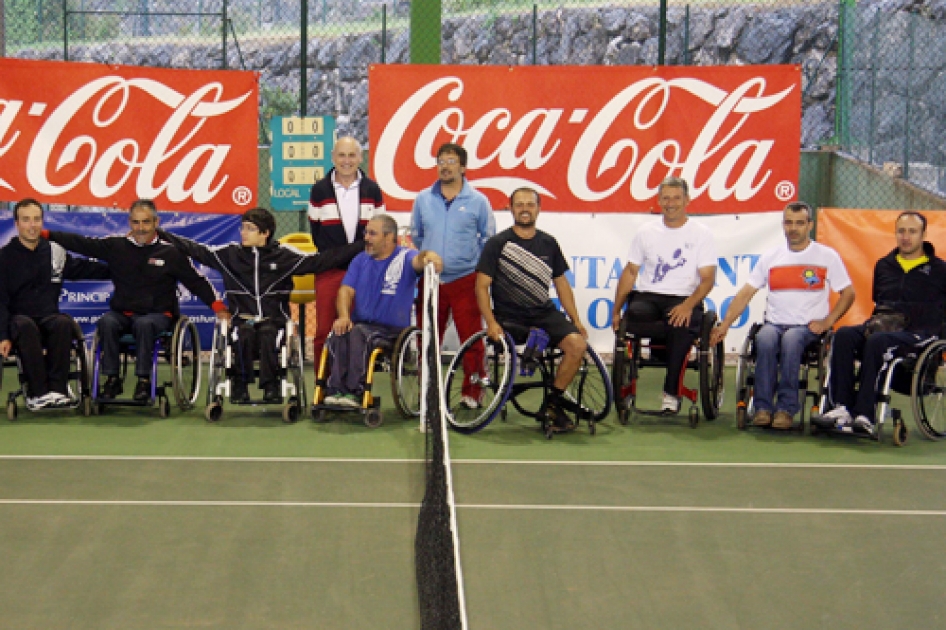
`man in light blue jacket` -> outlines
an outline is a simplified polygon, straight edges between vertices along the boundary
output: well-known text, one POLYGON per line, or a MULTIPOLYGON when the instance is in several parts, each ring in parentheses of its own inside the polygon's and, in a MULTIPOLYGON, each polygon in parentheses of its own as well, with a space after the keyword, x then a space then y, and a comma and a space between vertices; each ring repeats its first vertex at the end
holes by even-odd
MULTIPOLYGON (((418 194, 412 210, 411 227, 413 244, 419 249, 431 250, 443 258, 443 268, 438 303, 438 329, 442 338, 448 318, 451 313, 461 342, 484 328, 475 296, 476 265, 485 243, 495 232, 495 219, 487 197, 474 189, 464 178, 467 161, 467 151, 457 144, 447 143, 438 148, 438 182, 418 194)), ((483 347, 468 352, 463 365, 465 375, 462 387, 462 404, 470 409, 480 406, 481 390, 477 383, 484 372, 483 347)))

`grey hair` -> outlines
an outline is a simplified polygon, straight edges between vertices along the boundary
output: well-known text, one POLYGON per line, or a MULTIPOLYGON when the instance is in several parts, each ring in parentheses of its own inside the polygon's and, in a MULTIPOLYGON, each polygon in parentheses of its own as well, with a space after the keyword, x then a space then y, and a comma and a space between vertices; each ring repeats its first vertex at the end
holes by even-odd
POLYGON ((397 234, 398 230, 398 226, 395 220, 388 214, 379 214, 371 218, 371 221, 378 221, 381 225, 382 234, 397 234))
POLYGON ((687 182, 683 178, 675 177, 667 177, 658 185, 658 194, 662 193, 663 189, 666 187, 673 187, 682 189, 687 198, 689 195, 689 188, 687 182))

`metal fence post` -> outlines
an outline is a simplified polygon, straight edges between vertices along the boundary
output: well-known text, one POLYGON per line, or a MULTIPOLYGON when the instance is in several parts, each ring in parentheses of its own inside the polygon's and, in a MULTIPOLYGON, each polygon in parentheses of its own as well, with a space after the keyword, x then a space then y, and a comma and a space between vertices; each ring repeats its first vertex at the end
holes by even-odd
POLYGON ((384 64, 386 63, 387 27, 387 6, 385 3, 382 7, 382 16, 381 39, 381 63, 384 64))
POLYGON ((876 99, 877 62, 878 42, 878 34, 880 30, 880 13, 878 10, 873 17, 874 24, 872 40, 870 76, 870 107, 868 137, 868 163, 872 164, 874 160, 874 142, 876 99))
POLYGON ((532 19, 532 65, 537 65, 537 41, 538 35, 537 31, 538 13, 538 9, 537 4, 533 4, 532 19))
MULTIPOLYGON (((63 18, 63 61, 69 61, 68 52, 68 0, 62 0, 63 18)), ((42 20, 42 14, 38 16, 41 22, 42 20)))
POLYGON ((658 47, 658 65, 664 65, 665 63, 666 39, 667 35, 667 17, 668 5, 667 0, 660 0, 659 6, 658 47))
POLYGON ((909 172, 910 143, 911 137, 910 133, 911 125, 911 96, 914 71, 916 16, 913 14, 908 14, 908 30, 909 56, 906 80, 905 92, 904 141, 902 175, 904 180, 909 180, 910 175, 909 172))
POLYGON ((441 36, 442 26, 441 22, 442 6, 442 0, 431 0, 422 2, 410 2, 410 60, 412 64, 439 64, 441 60, 441 36), (435 42, 429 41, 432 36, 437 37, 435 42))
POLYGON ((228 25, 228 4, 227 0, 223 0, 221 9, 222 15, 221 33, 222 39, 222 69, 228 69, 227 35, 228 25))
POLYGON ((689 65, 690 63, 689 49, 690 33, 690 6, 688 3, 685 7, 684 28, 683 60, 683 65, 689 65))

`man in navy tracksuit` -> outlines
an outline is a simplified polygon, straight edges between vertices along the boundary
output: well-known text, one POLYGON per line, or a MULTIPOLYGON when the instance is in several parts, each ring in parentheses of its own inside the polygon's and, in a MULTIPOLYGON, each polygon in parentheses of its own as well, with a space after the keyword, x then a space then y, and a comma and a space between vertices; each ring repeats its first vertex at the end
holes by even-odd
POLYGON ((226 291, 226 299, 235 322, 240 376, 232 382, 231 400, 236 403, 248 402, 247 384, 252 380, 254 358, 260 357, 260 386, 264 392, 263 402, 275 404, 283 401, 276 375, 278 367, 277 349, 280 336, 290 315, 289 304, 293 276, 320 273, 331 269, 345 268, 364 246, 359 242, 332 249, 325 253, 304 253, 292 247, 272 241, 276 226, 272 213, 262 208, 254 208, 243 214, 241 228, 241 242, 209 247, 188 239, 162 231, 161 236, 174 244, 180 252, 221 273, 226 291))
POLYGON ((102 263, 70 256, 61 246, 42 238, 43 210, 38 200, 28 198, 17 202, 13 212, 17 233, 0 251, 0 356, 7 357, 15 344, 27 383, 27 407, 32 410, 69 404, 74 401, 67 395, 70 351, 75 323, 70 315, 59 312, 59 300, 64 280, 105 279, 109 277, 108 267, 102 263))

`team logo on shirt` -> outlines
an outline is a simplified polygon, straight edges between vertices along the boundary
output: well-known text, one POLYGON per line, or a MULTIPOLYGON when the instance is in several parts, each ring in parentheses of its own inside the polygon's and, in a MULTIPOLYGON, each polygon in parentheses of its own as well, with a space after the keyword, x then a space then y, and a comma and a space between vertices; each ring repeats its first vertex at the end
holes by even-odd
POLYGON ((669 272, 686 264, 687 260, 682 255, 682 249, 679 248, 674 251, 672 259, 668 262, 658 255, 657 265, 655 267, 652 283, 659 283, 663 281, 669 272))
POLYGON ((821 290, 825 288, 827 280, 827 267, 800 265, 787 265, 770 269, 768 283, 771 291, 793 291, 821 290))
POLYGON ((815 270, 811 269, 805 269, 802 274, 803 280, 807 286, 812 287, 816 286, 820 281, 815 270))

